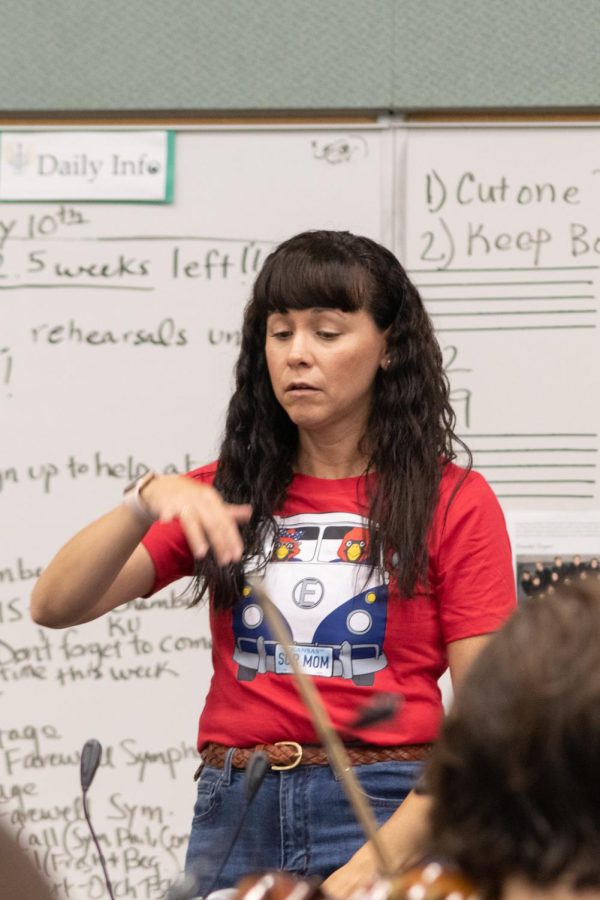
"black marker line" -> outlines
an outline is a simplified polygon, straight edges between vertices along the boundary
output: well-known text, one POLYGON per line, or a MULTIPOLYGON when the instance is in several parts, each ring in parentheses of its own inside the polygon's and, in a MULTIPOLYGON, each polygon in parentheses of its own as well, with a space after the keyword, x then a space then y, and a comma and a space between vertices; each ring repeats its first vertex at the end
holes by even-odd
POLYGON ((58 289, 62 290, 67 289, 118 290, 151 292, 156 289, 153 287, 131 286, 125 285, 113 285, 93 284, 79 283, 75 284, 71 283, 63 284, 36 284, 0 285, 0 290, 42 289, 58 289))
POLYGON ((415 282, 416 286, 420 289, 429 288, 457 288, 480 287, 519 286, 547 286, 577 284, 593 285, 594 281, 585 280, 547 281, 539 281, 514 281, 468 282, 445 283, 437 284, 422 283, 415 282))
POLYGON ((250 244, 266 244, 274 247, 277 243, 271 239, 251 238, 235 238, 185 235, 181 236, 173 236, 167 235, 163 236, 153 235, 137 235, 135 236, 124 236, 118 237, 110 236, 91 238, 88 240, 96 240, 100 242, 141 241, 169 242, 174 241, 207 242, 215 243, 250 244))
POLYGON ((518 316, 533 315, 537 316, 552 315, 566 315, 585 314, 589 313, 593 314, 597 314, 597 309, 563 309, 559 310, 516 310, 461 312, 446 312, 430 313, 431 318, 460 317, 483 316, 518 316))
POLYGON ((15 235, 10 237, 11 241, 17 241, 47 243, 95 242, 160 241, 191 241, 219 243, 264 244, 275 246, 277 242, 272 239, 221 237, 186 235, 142 235, 120 236, 37 236, 32 237, 15 235))
POLYGON ((596 294, 557 294, 553 296, 542 296, 541 293, 539 297, 522 296, 514 297, 423 297, 426 303, 480 303, 497 300, 596 300, 596 294))
POLYGON ((459 273, 470 272, 476 273, 483 272, 530 272, 561 271, 600 270, 600 265, 573 265, 571 266, 552 266, 496 267, 480 267, 458 268, 451 267, 444 269, 433 269, 429 268, 417 269, 407 269, 408 273, 442 274, 446 275, 455 272, 459 273))
POLYGON ((577 494, 563 493, 557 494, 535 493, 505 493, 495 492, 497 497, 503 499, 518 498, 523 499, 527 498, 531 499, 535 498, 542 499, 555 499, 559 498, 566 499, 595 499, 595 494, 577 494))
POLYGON ((491 449, 493 448, 482 449, 470 448, 472 454, 479 453, 546 453, 565 452, 598 453, 598 448, 562 448, 511 448, 491 449))
POLYGON ((598 433, 579 433, 575 432, 563 433, 554 432, 550 433, 542 433, 535 432, 531 433, 461 433, 457 436, 464 438, 475 438, 498 437, 504 438, 525 437, 586 437, 593 438, 598 437, 598 433))
POLYGON ((505 326, 450 328, 436 328, 436 332, 440 333, 444 332, 447 333, 452 332, 456 333, 461 332, 509 331, 542 330, 561 330, 584 329, 596 329, 597 325, 593 324, 586 325, 582 324, 580 325, 550 325, 528 326, 505 326))
POLYGON ((489 484, 596 484, 596 479, 514 479, 508 480, 504 479, 490 479, 489 484))
POLYGON ((593 469, 597 468, 597 464, 580 464, 576 463, 568 464, 545 464, 541 463, 533 464, 482 464, 476 466, 477 470, 484 469, 515 469, 534 468, 555 469, 559 469, 568 468, 566 469, 578 468, 593 469))

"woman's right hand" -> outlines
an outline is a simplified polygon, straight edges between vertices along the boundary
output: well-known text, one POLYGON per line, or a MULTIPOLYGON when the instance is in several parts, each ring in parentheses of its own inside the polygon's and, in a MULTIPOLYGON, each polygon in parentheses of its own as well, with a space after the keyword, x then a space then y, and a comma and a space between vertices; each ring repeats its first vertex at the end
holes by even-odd
MULTIPOLYGON (((126 602, 150 593, 155 581, 154 565, 148 552, 141 541, 150 524, 142 521, 128 505, 122 503, 110 512, 85 527, 62 547, 44 570, 35 585, 31 597, 31 616, 37 623, 50 627, 67 627, 91 620, 126 602)), ((141 489, 140 498, 154 516, 162 522, 179 520, 193 555, 201 559, 212 549, 219 566, 240 560, 244 548, 239 527, 251 517, 251 506, 226 503, 215 489, 188 476, 155 476, 141 489)))
POLYGON ((177 519, 180 523, 192 553, 196 559, 203 559, 211 548, 219 565, 223 566, 241 559, 244 547, 238 525, 248 522, 253 512, 249 504, 232 504, 225 502, 217 490, 192 478, 175 475, 154 477, 140 492, 141 499, 158 521, 167 522, 177 519))

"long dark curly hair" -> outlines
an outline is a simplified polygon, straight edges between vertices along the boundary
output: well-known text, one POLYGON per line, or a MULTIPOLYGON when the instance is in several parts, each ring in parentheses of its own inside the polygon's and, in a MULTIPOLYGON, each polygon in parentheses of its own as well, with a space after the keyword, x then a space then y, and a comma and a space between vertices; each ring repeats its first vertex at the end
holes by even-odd
POLYGON ((455 457, 455 443, 468 450, 454 433, 455 417, 449 401, 449 384, 443 369, 441 352, 420 295, 395 256, 376 241, 349 233, 323 230, 300 233, 283 243, 268 256, 258 276, 244 315, 240 353, 236 368, 236 386, 229 405, 214 485, 228 502, 252 504, 253 512, 250 522, 242 528, 245 550, 241 565, 220 569, 211 554, 197 566, 194 603, 209 589, 216 609, 231 608, 240 596, 244 562, 261 556, 277 532, 274 517, 292 480, 298 441, 297 427, 276 400, 267 370, 265 347, 267 317, 273 313, 314 308, 333 308, 348 312, 366 309, 381 332, 389 328, 387 343, 389 367, 376 374, 373 403, 361 447, 368 460, 365 473, 377 472, 369 497, 370 559, 372 567, 380 567, 382 561, 404 597, 411 597, 417 583, 427 582, 427 536, 436 503, 444 464, 455 457))

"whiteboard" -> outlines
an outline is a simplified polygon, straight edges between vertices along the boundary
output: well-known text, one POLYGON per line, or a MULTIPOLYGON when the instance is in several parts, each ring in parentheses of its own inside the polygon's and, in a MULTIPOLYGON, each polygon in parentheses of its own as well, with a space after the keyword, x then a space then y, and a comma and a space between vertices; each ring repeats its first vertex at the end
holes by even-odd
POLYGON ((147 468, 179 473, 214 458, 231 385, 242 311, 256 272, 272 246, 307 227, 345 229, 373 237, 395 250, 420 288, 441 340, 460 432, 474 451, 474 463, 493 485, 505 510, 597 510, 598 402, 597 322, 599 253, 600 129, 592 127, 416 127, 390 122, 368 128, 190 129, 176 134, 174 202, 170 205, 54 203, 0 204, 0 712, 0 814, 64 900, 106 896, 79 800, 79 750, 90 736, 103 742, 104 759, 90 792, 92 812, 118 897, 159 898, 182 865, 193 805, 196 722, 211 675, 206 609, 187 610, 181 583, 82 627, 56 632, 36 627, 28 618, 28 598, 35 576, 73 531, 119 503, 123 486, 147 468))
POLYGON ((211 675, 206 609, 187 610, 180 583, 148 601, 134 602, 91 624, 58 632, 39 628, 28 619, 28 598, 35 576, 64 541, 86 523, 119 503, 123 487, 146 468, 179 473, 214 458, 231 384, 243 307, 263 258, 279 241, 308 228, 349 229, 392 245, 395 225, 392 186, 396 136, 387 126, 358 129, 187 130, 176 134, 174 203, 164 206, 125 204, 0 204, 0 415, 1 419, 0 510, 2 539, 0 569, 0 815, 63 898, 103 898, 106 893, 79 799, 79 751, 90 736, 104 744, 103 761, 89 794, 92 813, 117 897, 159 898, 182 867, 195 796, 192 778, 198 762, 195 746, 197 719, 211 675))
POLYGON ((600 367, 598 363, 598 290, 600 263, 600 130, 596 127, 467 127, 411 129, 403 162, 402 199, 404 228, 395 247, 421 291, 437 331, 451 383, 459 430, 473 451, 474 464, 490 482, 506 510, 569 508, 578 510, 599 508, 597 486, 600 367))

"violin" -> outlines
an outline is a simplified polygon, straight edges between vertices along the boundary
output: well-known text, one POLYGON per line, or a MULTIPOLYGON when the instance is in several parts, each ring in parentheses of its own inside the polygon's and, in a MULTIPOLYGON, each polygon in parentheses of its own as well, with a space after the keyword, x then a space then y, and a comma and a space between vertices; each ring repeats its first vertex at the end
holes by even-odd
POLYGON ((465 874, 455 867, 432 860, 422 865, 408 870, 394 879, 393 890, 391 896, 394 900, 447 900, 480 900, 480 895, 475 885, 465 874))
POLYGON ((321 879, 315 877, 311 878, 300 878, 285 872, 277 871, 267 871, 259 874, 244 876, 237 885, 234 900, 325 900, 326 896, 321 887, 321 879))
MULTIPOLYGON (((379 877, 371 886, 359 889, 349 900, 481 900, 475 884, 455 867, 432 860, 392 877, 379 877)), ((256 875, 248 875, 241 879, 237 886, 234 900, 332 900, 322 889, 318 878, 301 878, 281 871, 269 871, 256 875)))

